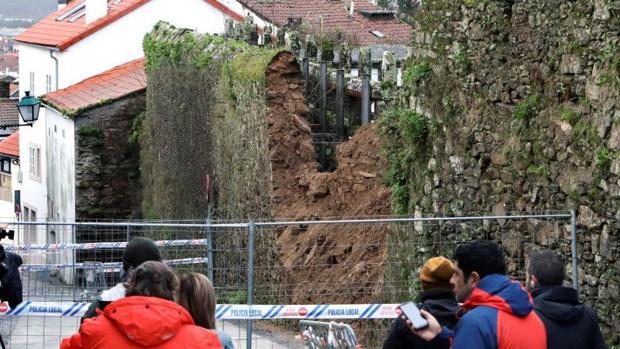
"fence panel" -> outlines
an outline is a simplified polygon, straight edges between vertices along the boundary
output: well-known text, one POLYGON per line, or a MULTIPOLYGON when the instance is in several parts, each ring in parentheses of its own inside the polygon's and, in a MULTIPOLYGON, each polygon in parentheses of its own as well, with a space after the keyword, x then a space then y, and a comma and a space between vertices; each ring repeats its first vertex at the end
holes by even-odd
POLYGON ((21 271, 24 289, 24 302, 14 310, 0 309, 0 329, 8 348, 57 348, 61 339, 77 331, 80 316, 98 292, 114 285, 122 279, 121 254, 129 238, 137 236, 149 237, 157 242, 165 260, 178 272, 195 271, 211 276, 218 296, 218 326, 231 335, 237 348, 300 348, 328 335, 343 336, 350 331, 363 348, 380 348, 394 318, 397 304, 417 298, 420 291, 419 270, 429 257, 440 255, 450 257, 458 244, 480 238, 497 240, 506 252, 509 275, 524 281, 525 259, 536 249, 549 248, 559 251, 572 271, 572 253, 571 236, 574 219, 569 213, 548 215, 509 217, 436 217, 414 218, 238 223, 185 222, 141 223, 137 222, 13 223, 5 228, 16 231, 14 245, 5 242, 6 250, 19 254, 24 262, 21 271))

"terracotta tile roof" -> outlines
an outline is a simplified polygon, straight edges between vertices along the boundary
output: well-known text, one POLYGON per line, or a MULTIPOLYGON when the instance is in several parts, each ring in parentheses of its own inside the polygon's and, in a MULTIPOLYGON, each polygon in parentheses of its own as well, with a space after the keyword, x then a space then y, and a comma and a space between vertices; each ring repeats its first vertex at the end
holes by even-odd
POLYGON ((0 142, 0 154, 3 155, 15 158, 19 158, 19 131, 15 131, 15 132, 5 139, 0 142))
MULTIPOLYGON (((17 124, 21 120, 19 115, 19 111, 17 107, 18 99, 8 98, 0 98, 0 128, 2 125, 17 124)), ((16 129, 14 128, 8 128, 11 129, 16 129)))
MULTIPOLYGON (((63 15, 80 6, 83 6, 84 1, 73 0, 68 5, 44 18, 16 37, 15 40, 19 42, 55 47, 62 51, 104 27, 129 13, 151 0, 132 0, 112 1, 108 0, 108 10, 107 15, 91 23, 86 24, 84 15, 79 17, 79 12, 62 20, 58 20, 63 15)), ((226 15, 238 21, 242 21, 244 18, 216 0, 203 0, 222 12, 226 15)))
POLYGON ((50 105, 68 115, 73 115, 106 101, 110 101, 115 100, 136 92, 146 89, 147 81, 144 65, 144 57, 116 67, 63 89, 41 96, 44 103, 50 105))
POLYGON ((244 5, 258 15, 280 27, 287 25, 289 17, 302 17, 302 23, 308 24, 313 32, 319 32, 321 17, 324 31, 331 32, 339 30, 349 37, 357 38, 357 45, 400 44, 406 44, 410 42, 412 27, 399 21, 393 16, 366 0, 354 1, 354 13, 350 19, 347 9, 350 4, 351 0, 281 0, 275 1, 253 0, 238 0, 244 5), (369 32, 375 30, 379 31, 386 36, 380 39, 369 32), (367 11, 375 15, 366 16, 358 11, 367 11))

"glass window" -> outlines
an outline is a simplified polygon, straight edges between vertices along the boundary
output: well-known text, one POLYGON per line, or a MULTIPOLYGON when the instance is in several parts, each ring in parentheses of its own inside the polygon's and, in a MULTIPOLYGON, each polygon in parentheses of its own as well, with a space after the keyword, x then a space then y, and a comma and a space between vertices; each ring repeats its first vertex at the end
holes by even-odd
POLYGON ((0 161, 0 171, 4 173, 10 174, 11 172, 11 162, 10 158, 2 158, 0 161))
POLYGON ((29 160, 30 162, 29 171, 31 178, 35 180, 40 181, 41 171, 41 148, 37 145, 31 144, 29 148, 29 160))
POLYGON ((48 93, 52 91, 52 79, 51 75, 46 75, 46 93, 48 93))
POLYGON ((30 77, 29 75, 30 81, 29 80, 30 93, 31 95, 35 95, 35 90, 34 92, 35 86, 35 74, 34 72, 30 72, 30 77))

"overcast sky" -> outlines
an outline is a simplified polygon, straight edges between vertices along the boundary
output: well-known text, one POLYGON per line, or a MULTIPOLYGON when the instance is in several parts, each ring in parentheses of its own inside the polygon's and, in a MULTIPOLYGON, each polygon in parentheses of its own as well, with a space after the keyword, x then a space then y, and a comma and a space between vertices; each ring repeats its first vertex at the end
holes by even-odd
POLYGON ((37 20, 47 15, 57 9, 57 0, 0 0, 0 15, 4 18, 10 17, 17 18, 21 18, 37 20))

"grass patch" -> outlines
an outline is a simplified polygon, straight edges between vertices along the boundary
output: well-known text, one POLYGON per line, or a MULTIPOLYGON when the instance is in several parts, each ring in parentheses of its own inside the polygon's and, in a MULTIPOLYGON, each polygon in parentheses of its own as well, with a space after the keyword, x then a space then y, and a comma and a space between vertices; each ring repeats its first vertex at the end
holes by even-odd
POLYGON ((532 95, 527 98, 516 106, 514 114, 514 117, 519 120, 529 121, 536 114, 541 103, 541 97, 538 95, 532 95))
POLYGON ((580 114, 573 109, 569 107, 563 107, 560 112, 560 120, 561 120, 568 123, 572 126, 576 125, 580 118, 580 114))
POLYGON ((102 137, 103 135, 103 131, 99 128, 95 126, 91 125, 84 125, 79 127, 78 131, 78 135, 84 137, 102 137))
POLYGON ((602 173, 607 173, 609 170, 611 163, 613 154, 605 147, 602 147, 597 150, 596 154, 595 163, 597 167, 601 172, 602 173))
POLYGON ((231 78, 239 82, 255 81, 263 84, 265 80, 265 72, 268 65, 275 56, 278 51, 274 50, 270 50, 260 49, 252 47, 252 48, 245 52, 238 53, 230 63, 230 67, 229 71, 231 74, 231 78))
POLYGON ((411 189, 419 189, 420 179, 424 175, 425 163, 428 158, 428 150, 431 128, 431 121, 426 117, 409 109, 399 108, 384 113, 379 121, 380 130, 385 142, 383 146, 389 165, 384 178, 384 183, 392 189, 393 208, 396 213, 404 214, 409 212, 411 189))
POLYGON ((471 8, 477 7, 480 4, 485 4, 487 0, 463 0, 463 3, 466 7, 471 8))
POLYGON ((430 64, 426 62, 423 62, 411 65, 405 70, 404 77, 404 81, 410 83, 418 83, 428 78, 429 75, 432 71, 430 64))

